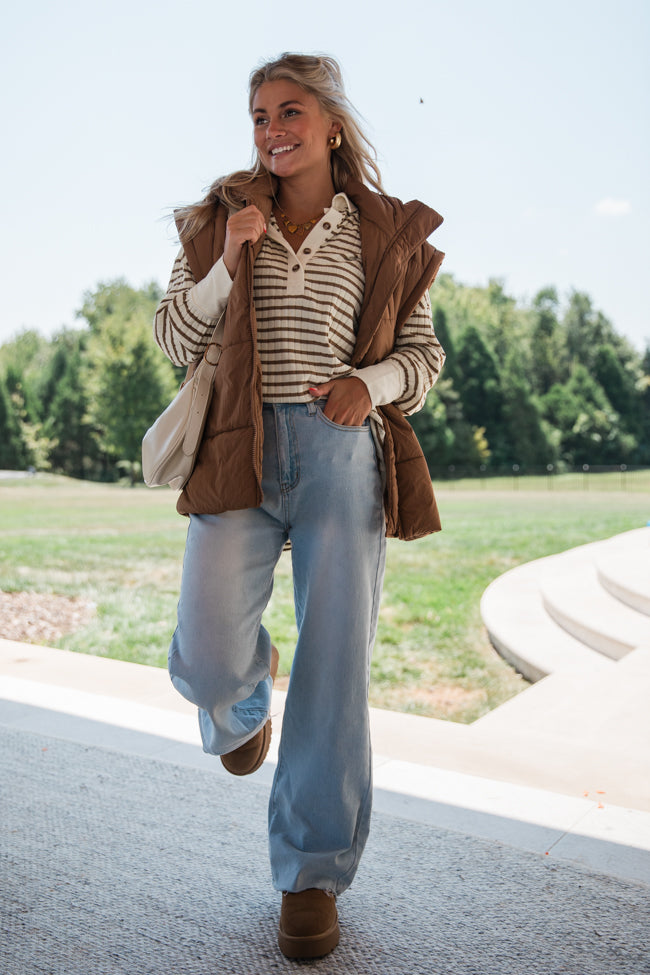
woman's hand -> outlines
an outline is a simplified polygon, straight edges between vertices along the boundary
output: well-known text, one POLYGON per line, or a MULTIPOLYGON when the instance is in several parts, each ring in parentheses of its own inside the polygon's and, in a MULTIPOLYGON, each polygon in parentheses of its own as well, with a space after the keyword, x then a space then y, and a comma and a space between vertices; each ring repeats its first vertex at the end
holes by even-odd
POLYGON ((316 387, 310 387, 309 392, 316 398, 327 397, 327 402, 323 410, 324 415, 333 422, 345 426, 361 426, 372 410, 372 404, 366 384, 359 377, 351 376, 331 380, 316 387))
POLYGON ((227 221, 225 241, 223 256, 225 267, 233 280, 241 257, 243 245, 248 241, 255 243, 266 231, 266 226, 263 215, 258 208, 252 204, 232 215, 227 221))

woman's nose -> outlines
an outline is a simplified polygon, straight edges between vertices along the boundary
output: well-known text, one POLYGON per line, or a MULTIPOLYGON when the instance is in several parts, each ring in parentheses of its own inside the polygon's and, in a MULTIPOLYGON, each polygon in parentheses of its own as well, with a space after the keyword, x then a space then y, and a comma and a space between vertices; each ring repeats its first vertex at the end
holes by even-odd
POLYGON ((285 130, 281 119, 270 119, 267 128, 267 135, 270 137, 275 137, 284 134, 285 130))

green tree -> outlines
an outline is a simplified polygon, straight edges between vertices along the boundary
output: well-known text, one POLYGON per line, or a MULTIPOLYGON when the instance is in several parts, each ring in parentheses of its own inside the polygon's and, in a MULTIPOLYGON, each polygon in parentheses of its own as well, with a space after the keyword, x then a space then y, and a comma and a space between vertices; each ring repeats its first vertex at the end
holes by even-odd
POLYGON ((20 379, 21 384, 26 391, 25 395, 27 400, 31 401, 36 394, 35 386, 46 365, 50 355, 50 342, 43 336, 34 330, 25 329, 0 347, 0 367, 6 372, 11 368, 20 379))
POLYGON ((567 378, 566 353, 558 318, 559 310, 559 299, 555 288, 548 287, 541 290, 535 295, 532 305, 531 354, 532 363, 531 376, 534 392, 541 394, 546 393, 553 384, 567 378))
POLYGON ((85 387, 88 404, 88 417, 93 426, 100 446, 113 461, 116 468, 121 464, 126 464, 133 482, 140 465, 141 443, 144 432, 171 399, 177 387, 172 366, 152 340, 151 323, 159 293, 153 286, 136 292, 123 281, 100 285, 96 293, 87 295, 81 314, 88 321, 91 333, 88 342, 86 358, 85 387))
POLYGON ((48 458, 50 443, 44 432, 42 423, 39 416, 38 402, 32 386, 25 382, 17 367, 11 364, 7 368, 5 378, 5 385, 8 395, 8 403, 20 432, 20 441, 23 447, 24 466, 32 466, 39 470, 49 470, 49 462, 48 458))
POLYGON ((645 465, 650 464, 650 343, 646 348, 641 363, 641 376, 637 385, 637 390, 639 398, 639 410, 640 414, 639 433, 634 461, 639 464, 645 465))
POLYGON ((543 409, 548 420, 561 433, 561 450, 563 459, 573 465, 618 464, 628 459, 635 446, 635 439, 621 429, 618 415, 609 402, 605 393, 584 365, 579 364, 574 367, 569 382, 563 386, 556 383, 543 398, 543 409))
POLYGON ((5 375, 5 386, 21 423, 35 422, 39 419, 38 401, 32 389, 25 382, 23 373, 16 364, 10 363, 7 368, 5 375))
POLYGON ((477 328, 471 325, 461 333, 457 355, 459 377, 458 388, 461 396, 463 417, 474 428, 485 428, 485 434, 491 454, 491 464, 497 466, 507 462, 508 454, 507 442, 504 428, 503 405, 503 398, 497 361, 477 328))
POLYGON ((28 465, 28 453, 26 445, 23 439, 20 423, 3 380, 0 384, 0 469, 9 470, 24 470, 28 465))
POLYGON ((509 350, 515 345, 519 345, 523 336, 524 320, 517 310, 515 299, 505 293, 504 283, 501 279, 491 278, 486 289, 487 296, 492 313, 488 324, 487 335, 488 343, 498 361, 504 361, 509 350))
POLYGON ((503 414, 507 452, 505 459, 508 464, 517 464, 524 470, 544 466, 557 460, 556 453, 551 438, 546 431, 541 412, 533 395, 518 349, 512 349, 507 355, 501 375, 503 394, 503 414))
POLYGON ((574 291, 570 294, 568 307, 563 320, 569 357, 572 364, 580 363, 593 371, 598 348, 610 344, 625 363, 635 357, 628 343, 617 335, 610 320, 600 312, 594 309, 590 297, 583 293, 574 291))
POLYGON ((620 357, 610 343, 599 347, 596 351, 594 359, 594 377, 604 391, 610 403, 618 413, 626 430, 636 435, 640 433, 641 411, 641 402, 637 390, 637 383, 640 378, 640 370, 633 372, 630 368, 626 369, 623 364, 620 357))
POLYGON ((84 381, 84 356, 88 333, 80 331, 64 331, 53 338, 53 353, 46 374, 42 377, 41 390, 41 403, 45 415, 44 430, 51 441, 50 461, 54 471, 78 478, 102 479, 103 471, 103 456, 89 420, 89 406, 86 387, 84 381))
POLYGON ((447 471, 449 467, 477 469, 481 462, 488 458, 487 451, 481 452, 479 438, 469 423, 464 419, 460 399, 451 379, 442 377, 429 393, 422 410, 408 418, 411 423, 421 445, 431 474, 435 476, 447 471))
POLYGON ((24 330, 0 348, 0 367, 4 367, 7 389, 18 414, 21 425, 28 424, 27 439, 35 441, 37 454, 41 454, 44 441, 41 430, 41 425, 44 418, 39 389, 42 376, 47 370, 51 353, 51 345, 49 340, 33 330, 24 330))
POLYGON ((151 323, 158 304, 163 295, 161 288, 156 282, 150 282, 140 289, 134 289, 122 278, 111 281, 99 283, 95 291, 89 291, 84 294, 84 302, 76 317, 82 318, 86 321, 92 333, 100 331, 107 320, 118 319, 126 321, 148 315, 151 323))

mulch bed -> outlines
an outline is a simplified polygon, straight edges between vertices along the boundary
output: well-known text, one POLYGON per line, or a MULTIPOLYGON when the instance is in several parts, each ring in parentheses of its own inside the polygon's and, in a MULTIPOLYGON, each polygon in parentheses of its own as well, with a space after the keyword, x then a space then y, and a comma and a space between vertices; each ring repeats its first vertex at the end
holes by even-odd
POLYGON ((96 605, 89 601, 76 597, 30 592, 0 592, 0 638, 28 643, 49 645, 57 641, 64 635, 74 631, 85 625, 96 614, 96 605))

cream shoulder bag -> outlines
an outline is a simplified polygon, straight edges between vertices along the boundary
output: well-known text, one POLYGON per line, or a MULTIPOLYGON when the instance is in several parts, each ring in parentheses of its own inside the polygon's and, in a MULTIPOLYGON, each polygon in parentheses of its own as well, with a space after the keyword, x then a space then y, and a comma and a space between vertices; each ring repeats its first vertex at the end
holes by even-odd
POLYGON ((185 380, 176 396, 145 434, 142 443, 142 472, 145 483, 150 487, 169 485, 173 490, 181 490, 188 480, 194 468, 213 392, 215 373, 222 349, 215 339, 223 314, 214 330, 208 345, 192 374, 185 380))

